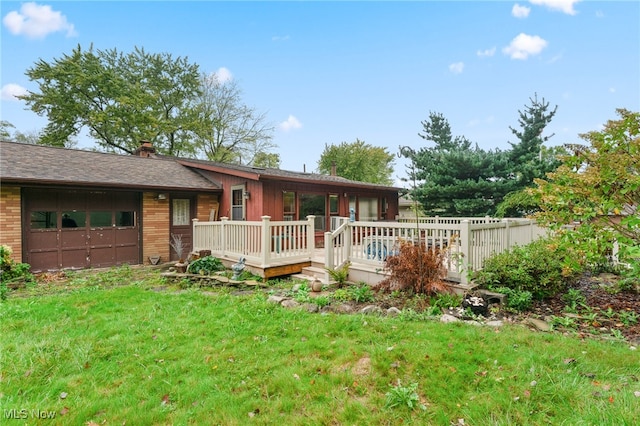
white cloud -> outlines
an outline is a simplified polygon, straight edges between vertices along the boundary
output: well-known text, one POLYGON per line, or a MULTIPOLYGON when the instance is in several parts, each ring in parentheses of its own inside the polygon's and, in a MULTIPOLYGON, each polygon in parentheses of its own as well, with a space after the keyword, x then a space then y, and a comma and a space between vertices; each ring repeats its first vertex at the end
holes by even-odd
POLYGON ((66 37, 73 37, 77 35, 73 24, 68 23, 66 16, 62 15, 60 11, 53 11, 50 5, 39 5, 33 2, 21 4, 20 12, 14 11, 9 12, 3 19, 4 26, 14 35, 24 35, 29 38, 38 39, 42 39, 51 33, 60 32, 66 32, 66 37))
POLYGON ((457 74, 459 74, 463 72, 464 67, 464 63, 462 62, 456 62, 458 63, 453 63, 449 65, 449 69, 452 73, 457 74))
POLYGON ((577 3, 582 0, 529 0, 532 4, 545 6, 549 9, 563 12, 563 13, 571 15, 575 15, 577 13, 573 7, 577 3))
POLYGON ((290 36, 288 35, 284 36, 274 36, 272 37, 272 41, 286 41, 290 39, 290 36))
POLYGON ((491 47, 493 48, 483 50, 479 50, 477 51, 477 55, 480 57, 490 57, 494 55, 496 51, 496 47, 491 47))
POLYGON ((598 18, 604 18, 605 16, 604 12, 600 10, 598 10, 597 12, 596 10, 595 16, 598 18))
POLYGON ((531 56, 539 54, 547 45, 547 41, 538 36, 532 36, 522 33, 514 38, 508 46, 502 49, 503 53, 507 54, 513 59, 519 59, 524 60, 531 56))
POLYGON ((18 96, 22 96, 28 94, 27 89, 17 84, 10 83, 3 86, 0 93, 1 100, 15 101, 19 101, 18 96))
POLYGON ((616 88, 614 87, 610 87, 609 90, 610 93, 614 93, 616 92, 616 88))
POLYGON ((287 120, 280 123, 278 127, 282 130, 282 131, 287 132, 293 129, 298 129, 302 127, 302 123, 294 116, 290 114, 287 120))
POLYGON ((221 67, 214 73, 216 78, 219 83, 225 83, 233 79, 233 76, 229 69, 225 68, 226 67, 221 67))
POLYGON ((515 4, 512 9, 512 15, 517 18, 527 18, 531 10, 529 7, 518 5, 520 4, 515 4))

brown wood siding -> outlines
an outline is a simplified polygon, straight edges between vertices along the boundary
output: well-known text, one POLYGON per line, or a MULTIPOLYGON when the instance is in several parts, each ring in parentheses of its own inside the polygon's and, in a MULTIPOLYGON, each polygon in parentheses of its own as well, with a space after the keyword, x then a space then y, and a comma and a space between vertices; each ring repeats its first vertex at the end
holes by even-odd
MULTIPOLYGON (((219 194, 199 194, 197 197, 197 211, 196 218, 200 221, 209 221, 210 217, 211 210, 215 208, 219 208, 219 194)), ((218 220, 220 218, 218 210, 218 220)))
POLYGON ((0 189, 0 244, 8 246, 13 250, 12 257, 15 262, 22 262, 23 255, 22 250, 22 231, 21 220, 22 216, 21 199, 21 192, 20 187, 3 185, 0 189))
POLYGON ((169 248, 170 234, 169 229, 170 217, 169 219, 170 202, 169 198, 162 200, 155 200, 156 193, 144 193, 142 200, 142 226, 143 264, 150 264, 149 256, 161 256, 161 262, 169 262, 169 248))

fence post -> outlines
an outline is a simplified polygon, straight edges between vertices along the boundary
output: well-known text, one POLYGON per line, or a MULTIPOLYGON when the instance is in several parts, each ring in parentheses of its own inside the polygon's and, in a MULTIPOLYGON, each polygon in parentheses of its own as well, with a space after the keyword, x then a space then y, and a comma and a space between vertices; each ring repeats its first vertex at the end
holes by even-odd
MULTIPOLYGON (((270 220, 270 216, 266 215, 261 217, 262 221, 261 233, 262 259, 262 266, 269 266, 271 255, 271 243, 270 220)), ((280 244, 280 240, 276 240, 280 236, 276 236, 275 244, 280 244)))
POLYGON ((460 272, 461 286, 468 286, 468 274, 472 266, 470 262, 471 250, 471 221, 466 219, 460 222, 460 244, 462 268, 461 267, 460 272))
POLYGON ((325 268, 330 270, 335 268, 335 265, 333 253, 333 246, 331 237, 332 233, 330 232, 324 232, 324 248, 325 264, 325 268))
POLYGON ((195 218, 193 219, 192 220, 192 228, 193 238, 192 251, 195 252, 203 249, 198 245, 201 244, 199 236, 197 232, 197 224, 199 221, 199 219, 195 218))
POLYGON ((221 217, 221 229, 220 233, 221 253, 221 257, 225 257, 226 255, 226 249, 228 246, 227 238, 226 233, 227 233, 226 226, 229 219, 228 217, 221 217))
POLYGON ((504 242, 505 244, 504 249, 507 250, 509 249, 511 245, 510 226, 510 221, 507 219, 502 219, 505 224, 505 237, 504 242))

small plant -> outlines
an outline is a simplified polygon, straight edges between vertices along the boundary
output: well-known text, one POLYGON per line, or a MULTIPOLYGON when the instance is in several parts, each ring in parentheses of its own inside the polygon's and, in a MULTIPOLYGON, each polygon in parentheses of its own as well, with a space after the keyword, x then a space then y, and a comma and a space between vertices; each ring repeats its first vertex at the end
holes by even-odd
POLYGON ((622 332, 618 329, 611 329, 610 331, 610 335, 614 338, 620 340, 624 340, 625 338, 622 332))
POLYGON ((313 297, 312 301, 314 304, 321 308, 329 305, 330 303, 330 298, 327 296, 319 296, 314 298, 313 297))
POLYGON ((180 262, 184 262, 185 258, 184 257, 184 251, 189 247, 182 241, 182 234, 177 234, 171 233, 171 239, 169 243, 171 247, 175 251, 178 258, 180 262))
POLYGON ((420 398, 416 391, 417 391, 418 383, 413 383, 408 386, 402 386, 398 381, 397 385, 391 387, 390 391, 386 393, 386 402, 385 406, 388 408, 394 408, 404 406, 410 409, 419 408, 426 411, 426 406, 420 403, 420 398))
POLYGON ((531 308, 533 301, 533 296, 531 292, 523 290, 512 289, 507 287, 498 287, 496 288, 491 288, 492 290, 506 295, 505 309, 512 312, 523 312, 528 310, 531 308))
POLYGON ((375 297, 372 289, 367 283, 362 283, 358 286, 350 287, 348 291, 351 299, 357 303, 361 303, 373 301, 375 297))
POLYGON ((559 326, 568 329, 574 329, 578 326, 575 319, 571 317, 561 316, 552 316, 551 319, 550 323, 553 328, 557 326, 559 326))
POLYGON ((582 293, 579 290, 571 288, 562 296, 562 300, 566 303, 566 308, 567 312, 577 313, 579 306, 586 306, 586 299, 582 293))
POLYGON ((350 262, 347 262, 340 267, 335 269, 325 268, 329 275, 332 280, 336 282, 338 288, 343 288, 348 278, 349 272, 349 268, 351 264, 350 262))
POLYGON ((638 316, 636 312, 630 311, 622 311, 620 312, 619 312, 618 316, 621 322, 626 326, 634 325, 634 324, 638 323, 638 316))
POLYGON ((213 272, 222 271, 226 269, 224 265, 221 260, 215 257, 211 256, 206 256, 201 258, 197 259, 190 263, 187 269, 188 272, 194 274, 209 275, 213 273, 213 272))
POLYGON ((310 302, 311 298, 309 294, 311 290, 309 286, 305 283, 299 285, 298 289, 294 292, 293 296, 294 300, 295 300, 300 303, 305 303, 310 302))
POLYGON ((348 290, 343 288, 344 289, 337 289, 331 294, 331 298, 334 300, 344 302, 351 300, 350 295, 348 290))
POLYGON ((616 313, 610 306, 607 310, 602 312, 602 313, 605 317, 609 319, 613 319, 616 315, 616 313))
POLYGON ((460 306, 462 302, 462 296, 454 293, 440 293, 430 298, 430 306, 436 308, 447 309, 460 306))

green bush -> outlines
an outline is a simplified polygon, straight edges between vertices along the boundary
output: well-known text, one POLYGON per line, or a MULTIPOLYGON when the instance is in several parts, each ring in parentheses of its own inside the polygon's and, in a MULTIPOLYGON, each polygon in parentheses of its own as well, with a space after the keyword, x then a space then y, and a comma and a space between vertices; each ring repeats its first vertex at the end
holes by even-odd
POLYGON ((4 245, 0 245, 0 299, 4 301, 7 297, 8 289, 7 283, 12 282, 20 281, 24 283, 29 283, 34 281, 34 277, 30 272, 30 265, 26 263, 16 263, 12 258, 12 249, 8 246, 4 245))
POLYGON ((568 252, 561 249, 560 245, 553 239, 540 239, 524 246, 517 246, 509 250, 489 258, 485 260, 482 270, 476 272, 473 277, 476 283, 485 288, 494 289, 498 287, 504 287, 514 290, 530 292, 537 299, 551 297, 565 290, 569 284, 573 282, 579 273, 578 268, 568 268, 568 252))
POLYGON ((221 271, 226 269, 224 265, 221 260, 215 257, 211 256, 207 256, 197 259, 189 264, 188 268, 188 272, 194 274, 208 275, 214 272, 221 271))
POLYGON ((491 290, 500 293, 504 294, 507 296, 505 304, 505 309, 514 312, 523 312, 528 310, 531 308, 533 300, 533 296, 530 291, 513 289, 505 287, 499 287, 495 288, 491 288, 491 290))

